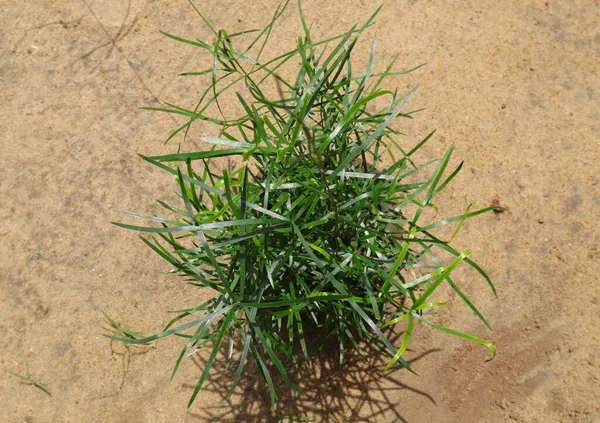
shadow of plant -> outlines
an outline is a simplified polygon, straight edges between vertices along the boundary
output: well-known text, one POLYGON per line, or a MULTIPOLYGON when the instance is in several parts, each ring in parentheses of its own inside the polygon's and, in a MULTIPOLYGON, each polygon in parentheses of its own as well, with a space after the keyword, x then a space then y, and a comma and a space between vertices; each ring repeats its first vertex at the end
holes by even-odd
MULTIPOLYGON (((219 403, 191 411, 190 415, 207 422, 271 422, 294 421, 337 422, 408 422, 402 415, 397 399, 402 391, 408 391, 427 398, 435 406, 436 400, 428 393, 402 383, 398 373, 408 371, 398 367, 385 371, 385 363, 378 349, 370 345, 362 346, 366 359, 353 349, 348 349, 345 353, 343 365, 339 364, 339 346, 330 344, 311 359, 311 367, 304 366, 302 374, 290 371, 290 377, 298 382, 305 395, 300 395, 278 378, 274 379, 279 397, 276 411, 272 410, 268 391, 263 378, 253 366, 248 365, 236 391, 229 396, 231 381, 235 373, 235 364, 226 369, 226 358, 215 362, 210 376, 202 390, 220 399, 219 403)), ((195 355, 192 360, 200 369, 204 369, 204 359, 195 355)), ((412 358, 411 363, 439 350, 433 349, 412 358)), ((185 384, 186 388, 193 390, 195 385, 185 384)))

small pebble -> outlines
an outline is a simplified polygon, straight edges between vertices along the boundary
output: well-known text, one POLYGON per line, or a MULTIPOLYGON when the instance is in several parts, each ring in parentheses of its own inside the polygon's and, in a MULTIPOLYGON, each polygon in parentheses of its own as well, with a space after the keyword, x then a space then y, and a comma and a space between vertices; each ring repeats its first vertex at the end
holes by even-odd
MULTIPOLYGON (((499 199, 493 199, 491 203, 492 206, 501 206, 499 199)), ((499 214, 504 212, 504 210, 496 210, 498 209, 492 211, 496 214, 499 214)))

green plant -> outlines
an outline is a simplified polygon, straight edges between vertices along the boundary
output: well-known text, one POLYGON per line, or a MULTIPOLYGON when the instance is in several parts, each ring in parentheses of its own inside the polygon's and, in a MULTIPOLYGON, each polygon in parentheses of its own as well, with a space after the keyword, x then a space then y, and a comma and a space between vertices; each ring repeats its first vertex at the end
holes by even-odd
MULTIPOLYGON (((108 336, 116 338, 136 340, 143 339, 144 336, 132 330, 125 319, 118 321, 110 317, 106 312, 102 312, 105 318, 105 323, 108 325, 101 327, 111 335, 108 336)), ((134 351, 129 343, 125 342, 123 344, 125 348, 123 352, 116 351, 113 347, 113 342, 111 339, 111 350, 113 355, 119 355, 122 357, 123 375, 119 390, 122 390, 127 378, 129 371, 132 356, 145 354, 151 349, 142 347, 148 347, 148 345, 144 344, 133 345, 139 349, 138 351, 134 351)))
POLYGON ((429 310, 445 304, 432 301, 432 295, 444 280, 488 328, 489 324, 450 276, 452 271, 463 261, 478 271, 494 291, 492 281, 480 267, 468 258, 469 251, 458 251, 431 232, 438 227, 466 219, 500 207, 488 207, 443 220, 423 224, 419 221, 427 207, 437 210, 432 201, 460 171, 462 163, 446 176, 452 148, 439 161, 416 165, 414 157, 435 131, 411 148, 403 148, 396 138, 402 134, 391 125, 400 118, 411 119, 416 111, 404 111, 415 90, 402 94, 380 88, 387 77, 411 71, 393 72, 396 56, 380 72, 375 70, 382 60, 376 59, 374 38, 365 72, 355 76, 351 56, 362 33, 371 26, 380 8, 361 26, 323 41, 314 41, 299 4, 300 17, 304 33, 292 51, 263 61, 266 44, 274 24, 287 6, 287 2, 277 9, 271 21, 262 31, 246 31, 233 34, 215 30, 197 8, 196 12, 215 34, 213 44, 163 33, 168 37, 212 54, 212 67, 185 75, 204 75, 211 80, 193 111, 175 106, 148 109, 184 116, 188 119, 169 138, 186 131, 196 121, 218 127, 218 136, 205 138, 210 150, 141 158, 175 177, 184 208, 157 202, 174 215, 174 219, 120 212, 159 224, 153 228, 115 222, 120 227, 157 235, 142 241, 173 266, 173 273, 185 276, 191 284, 215 290, 215 296, 196 307, 180 311, 162 332, 146 338, 108 336, 126 343, 141 345, 173 334, 187 339, 173 370, 174 375, 182 360, 210 344, 212 349, 188 405, 193 403, 221 349, 229 366, 234 360, 234 344, 241 345, 231 389, 236 388, 248 359, 252 359, 268 385, 273 406, 277 403, 273 371, 297 391, 301 391, 287 372, 310 364, 310 356, 330 341, 338 343, 341 364, 347 347, 361 351, 361 341, 373 342, 389 359, 388 368, 397 363, 413 371, 403 357, 416 322, 485 345, 495 354, 492 343, 442 326, 429 319, 429 310), (218 98, 232 90, 244 112, 235 119, 226 119, 218 98), (406 320, 401 345, 393 345, 384 332, 406 320), (242 166, 235 170, 221 166, 219 171, 212 170, 217 161, 234 156, 242 159, 242 166), (292 59, 300 62, 293 82, 280 76, 293 64, 292 59), (243 52, 234 47, 238 38, 253 36, 253 40, 243 52), (307 342, 307 327, 310 323, 313 342, 307 342))
MULTIPOLYGON (((109 327, 101 326, 104 330, 119 338, 126 338, 136 340, 142 339, 144 337, 142 335, 132 330, 129 325, 124 318, 119 322, 112 318, 106 313, 102 312, 104 316, 109 327)), ((129 347, 126 343, 125 346, 127 348, 129 347)))
POLYGON ((8 372, 11 374, 19 378, 24 382, 21 383, 23 383, 34 386, 38 388, 47 394, 47 395, 52 396, 51 393, 47 387, 40 381, 32 378, 28 368, 25 375, 17 374, 17 373, 10 371, 8 372))

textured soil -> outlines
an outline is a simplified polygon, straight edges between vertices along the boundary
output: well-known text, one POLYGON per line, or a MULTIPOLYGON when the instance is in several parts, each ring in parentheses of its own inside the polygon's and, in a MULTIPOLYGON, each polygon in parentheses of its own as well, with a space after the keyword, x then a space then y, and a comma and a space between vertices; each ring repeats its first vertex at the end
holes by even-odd
MULTIPOLYGON (((441 214, 451 216, 464 208, 465 197, 482 208, 497 199, 511 211, 477 217, 468 222, 455 242, 458 249, 471 248, 473 258, 487 270, 499 289, 496 299, 476 272, 460 268, 455 278, 485 314, 495 330, 490 333, 460 301, 447 292, 440 296, 451 301, 437 321, 494 341, 499 355, 487 364, 487 349, 419 326, 408 355, 419 377, 399 369, 385 373, 379 363, 351 359, 342 371, 325 355, 317 360, 316 371, 304 384, 308 395, 301 400, 283 390, 281 409, 271 414, 266 389, 252 372, 232 397, 226 397, 230 374, 214 375, 191 409, 186 407, 204 357, 185 361, 173 381, 168 382, 181 340, 166 339, 153 346, 124 349, 102 337, 102 312, 125 318, 131 327, 146 334, 158 330, 171 319, 167 311, 197 304, 211 295, 164 274, 169 268, 132 233, 110 225, 117 209, 151 214, 159 211, 153 200, 174 198, 174 181, 140 160, 135 154, 171 154, 178 146, 163 142, 180 121, 137 109, 167 102, 191 107, 203 86, 199 79, 175 77, 178 72, 196 70, 206 57, 193 48, 162 37, 158 30, 211 41, 210 32, 185 0, 43 0, 32 2, 0 1, 0 277, 0 400, 3 422, 246 422, 285 421, 285 415, 335 422, 600 422, 600 335, 599 124, 600 6, 597 1, 443 1, 389 0, 376 23, 378 53, 399 53, 399 69, 427 62, 427 66, 396 80, 401 91, 420 83, 412 108, 425 108, 415 120, 403 122, 404 145, 413 145, 435 127, 439 130, 418 159, 423 162, 440 156, 455 143, 454 166, 464 159, 463 171, 439 202, 441 214), (7 373, 27 373, 48 387, 51 396, 7 373)), ((307 20, 315 22, 315 36, 333 36, 366 19, 376 5, 365 0, 323 1, 304 1, 307 20)), ((268 0, 250 2, 209 0, 197 3, 215 26, 232 32, 266 25, 277 2, 268 0)), ((292 46, 301 29, 292 4, 272 36, 278 41, 264 53, 271 56, 292 46)), ((201 134, 215 135, 199 124, 181 149, 198 149, 201 134)), ((357 54, 356 69, 366 63, 371 41, 366 37, 357 54)))

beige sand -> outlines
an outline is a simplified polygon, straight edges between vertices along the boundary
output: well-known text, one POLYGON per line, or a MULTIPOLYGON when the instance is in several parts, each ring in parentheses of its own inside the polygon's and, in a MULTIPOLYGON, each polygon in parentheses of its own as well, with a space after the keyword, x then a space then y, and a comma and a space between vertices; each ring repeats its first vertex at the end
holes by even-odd
MULTIPOLYGON (((175 78, 177 72, 197 69, 198 52, 160 36, 159 29, 186 36, 210 39, 210 33, 184 0, 133 0, 128 11, 127 0, 44 0, 34 2, 0 1, 0 334, 2 422, 260 422, 291 414, 312 417, 313 421, 432 422, 600 422, 599 299, 599 108, 600 7, 597 1, 389 1, 377 22, 378 53, 401 53, 399 63, 407 68, 426 61, 429 65, 398 81, 401 89, 422 84, 412 106, 428 108, 405 126, 407 144, 413 144, 434 127, 439 131, 420 159, 439 157, 452 143, 456 144, 455 164, 465 159, 465 170, 440 202, 446 215, 462 210, 465 197, 483 207, 497 198, 512 211, 499 215, 490 214, 468 222, 457 242, 458 248, 472 248, 474 258, 489 271, 500 292, 496 300, 476 273, 462 268, 456 278, 495 327, 490 334, 455 297, 439 321, 492 340, 498 347, 498 357, 486 365, 487 349, 419 327, 409 354, 420 377, 401 370, 383 374, 380 368, 356 363, 343 370, 321 370, 307 382, 308 398, 296 401, 284 392, 284 405, 277 415, 270 415, 266 391, 252 374, 232 399, 223 398, 229 376, 215 377, 190 410, 185 407, 200 370, 190 359, 172 382, 168 380, 180 343, 175 339, 162 341, 153 348, 135 348, 129 356, 101 336, 101 311, 126 317, 133 328, 149 334, 168 322, 167 310, 198 303, 209 294, 161 274, 169 268, 131 232, 109 225, 117 209, 156 213, 155 198, 173 198, 174 182, 136 157, 136 153, 167 154, 177 147, 162 143, 177 121, 135 108, 165 101, 190 106, 201 87, 196 80, 175 78), (26 372, 26 367, 52 391, 52 398, 35 387, 22 384, 7 371, 26 372)), ((365 19, 376 5, 370 1, 305 1, 306 15, 321 36, 337 34, 356 21, 365 19)), ((275 1, 208 1, 198 3, 217 27, 232 31, 265 25, 275 1)), ((268 54, 292 45, 300 28, 293 4, 274 35, 281 40, 268 54)), ((358 57, 364 61, 371 43, 365 40, 358 57)), ((196 148, 198 136, 183 147, 196 148)))

